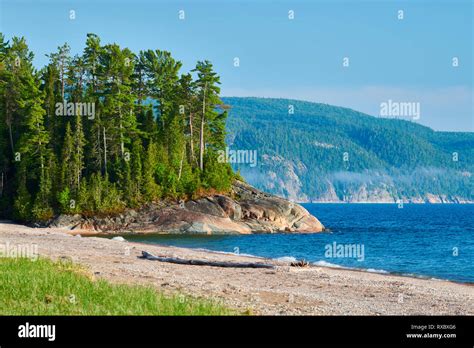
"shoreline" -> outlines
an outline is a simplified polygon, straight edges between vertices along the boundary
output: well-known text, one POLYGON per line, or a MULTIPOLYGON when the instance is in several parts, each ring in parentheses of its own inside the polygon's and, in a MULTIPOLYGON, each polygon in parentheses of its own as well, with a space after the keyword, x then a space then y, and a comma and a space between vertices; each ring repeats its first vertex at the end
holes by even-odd
POLYGON ((221 252, 133 242, 123 242, 101 237, 79 237, 68 234, 65 229, 53 228, 32 228, 11 223, 0 222, 0 244, 23 245, 36 245, 40 257, 48 257, 56 260, 66 258, 87 267, 95 278, 103 278, 116 283, 151 285, 166 294, 182 294, 212 299, 238 311, 264 315, 474 315, 474 292, 471 284, 442 280, 425 279, 400 275, 375 273, 362 270, 312 265, 306 268, 290 267, 287 263, 272 259, 221 252), (161 256, 212 261, 253 262, 257 259, 276 265, 275 269, 250 269, 172 264, 138 258, 143 250, 161 256))
MULTIPOLYGON (((369 269, 343 266, 326 262, 326 264, 319 264, 317 263, 325 260, 321 260, 314 262, 309 262, 309 267, 318 267, 336 270, 342 270, 366 273, 378 274, 384 276, 389 276, 407 278, 426 280, 439 281, 448 282, 461 285, 474 286, 474 281, 466 281, 466 282, 434 277, 426 275, 418 274, 399 273, 381 269, 377 269, 367 268, 369 269)), ((289 262, 278 260, 285 258, 290 258, 294 261, 298 261, 297 259, 291 256, 285 256, 277 258, 268 258, 261 256, 251 254, 241 253, 237 254, 232 252, 214 250, 203 248, 197 248, 181 246, 177 246, 155 243, 148 243, 136 241, 131 241, 127 240, 126 242, 143 245, 145 247, 150 245, 165 248, 175 248, 184 249, 192 251, 203 252, 211 254, 224 255, 232 256, 232 255, 255 259, 271 263, 286 264, 289 262)), ((120 235, 112 234, 96 234, 86 237, 95 237, 109 239, 108 237, 115 237, 120 235)), ((154 235, 150 233, 145 233, 141 235, 154 235)), ((165 233, 160 234, 158 232, 157 235, 170 235, 165 233)), ((127 235, 120 236, 126 239, 127 235)), ((177 234, 175 236, 183 236, 177 234)))

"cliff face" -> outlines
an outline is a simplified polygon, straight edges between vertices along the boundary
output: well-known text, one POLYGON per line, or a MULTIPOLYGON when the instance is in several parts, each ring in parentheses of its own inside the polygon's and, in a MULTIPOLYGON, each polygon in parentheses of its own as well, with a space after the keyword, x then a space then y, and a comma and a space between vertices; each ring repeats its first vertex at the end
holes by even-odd
POLYGON ((97 217, 87 218, 77 215, 71 216, 61 215, 49 225, 53 227, 69 227, 73 232, 140 233, 207 234, 240 234, 285 232, 306 233, 321 232, 325 227, 305 209, 299 205, 258 190, 245 183, 237 181, 233 184, 232 197, 221 195, 215 195, 174 205, 154 204, 147 205, 137 210, 128 210, 118 216, 102 218, 97 217))
MULTIPOLYGON (((295 201, 301 202, 326 203, 395 203, 399 202, 410 203, 474 203, 473 194, 461 195, 451 193, 449 188, 436 187, 436 184, 445 185, 449 172, 442 169, 419 168, 408 174, 399 173, 391 174, 383 171, 369 170, 358 172, 343 171, 333 172, 316 172, 310 173, 304 164, 298 160, 290 160, 280 156, 274 156, 262 155, 262 166, 258 171, 247 167, 235 168, 240 170, 240 174, 252 185, 267 192, 295 201), (435 183, 434 187, 430 189, 430 183, 435 183)), ((473 175, 469 172, 463 172, 461 175, 463 179, 463 185, 467 188, 473 185, 473 175)))

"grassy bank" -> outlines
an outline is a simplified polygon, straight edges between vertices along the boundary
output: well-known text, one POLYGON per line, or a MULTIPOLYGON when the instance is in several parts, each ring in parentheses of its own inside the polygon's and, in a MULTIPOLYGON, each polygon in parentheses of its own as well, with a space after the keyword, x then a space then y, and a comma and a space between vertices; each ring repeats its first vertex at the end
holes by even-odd
POLYGON ((88 270, 72 263, 60 261, 56 262, 41 258, 35 261, 23 258, 0 258, 0 315, 221 315, 232 314, 231 311, 217 304, 184 296, 166 297, 150 287, 112 284, 104 280, 95 280, 88 270))

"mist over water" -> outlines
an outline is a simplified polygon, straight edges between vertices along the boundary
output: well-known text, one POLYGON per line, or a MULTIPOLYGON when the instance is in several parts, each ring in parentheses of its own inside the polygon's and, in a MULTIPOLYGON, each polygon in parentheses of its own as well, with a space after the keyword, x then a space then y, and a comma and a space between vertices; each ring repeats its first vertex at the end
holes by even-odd
POLYGON ((446 279, 462 282, 474 282, 474 209, 474 205, 443 204, 406 204, 400 209, 397 204, 303 204, 309 211, 320 219, 330 232, 311 234, 274 234, 215 236, 189 236, 165 235, 127 236, 127 240, 147 243, 206 249, 225 252, 236 252, 270 258, 304 259, 322 266, 336 266, 361 269, 376 272, 383 272, 432 278, 446 279), (337 252, 339 247, 346 250, 338 256, 337 252), (355 253, 346 253, 351 250, 355 253))

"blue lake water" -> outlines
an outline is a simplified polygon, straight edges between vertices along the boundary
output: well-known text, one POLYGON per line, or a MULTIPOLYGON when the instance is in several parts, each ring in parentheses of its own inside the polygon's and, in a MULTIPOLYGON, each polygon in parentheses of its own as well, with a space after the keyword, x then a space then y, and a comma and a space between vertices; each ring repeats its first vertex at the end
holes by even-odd
POLYGON ((371 271, 444 279, 462 282, 474 282, 474 205, 437 205, 405 204, 401 209, 395 204, 304 204, 305 208, 318 218, 331 231, 317 234, 270 234, 215 236, 150 235, 142 236, 125 236, 128 240, 147 243, 206 249, 225 252, 236 252, 270 258, 292 257, 298 259, 304 259, 320 265, 334 265, 371 271))

